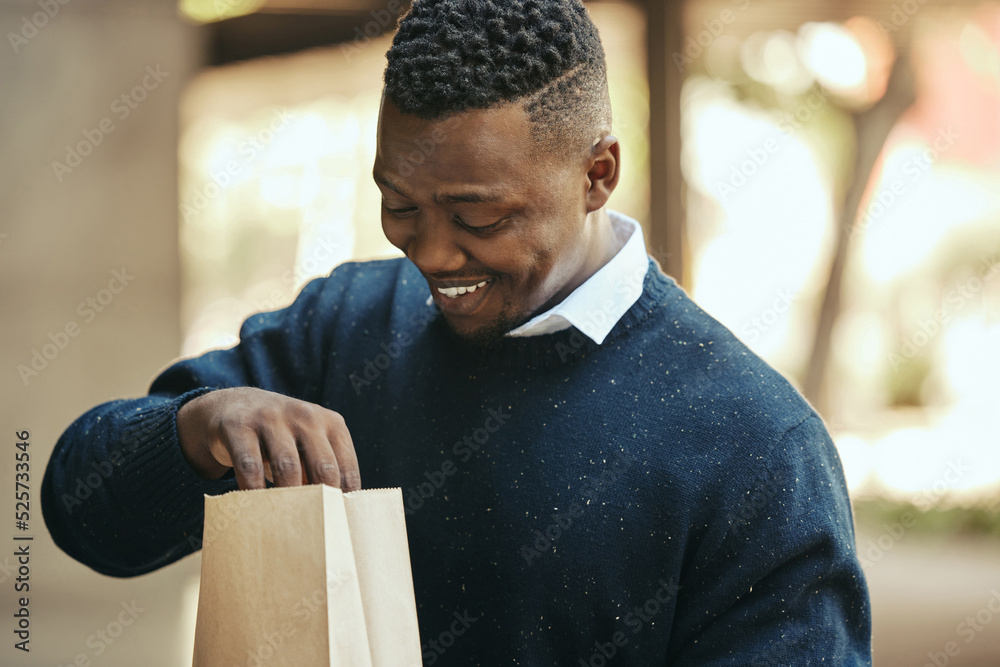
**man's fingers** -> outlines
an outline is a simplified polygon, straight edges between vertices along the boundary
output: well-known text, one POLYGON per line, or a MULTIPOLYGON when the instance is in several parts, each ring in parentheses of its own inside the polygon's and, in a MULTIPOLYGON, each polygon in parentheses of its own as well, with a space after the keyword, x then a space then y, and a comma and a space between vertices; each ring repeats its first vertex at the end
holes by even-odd
POLYGON ((213 457, 221 465, 232 465, 240 489, 258 489, 266 487, 266 480, 272 480, 277 487, 297 486, 312 483, 327 483, 346 492, 361 489, 359 466, 352 440, 343 418, 339 413, 314 404, 260 390, 247 390, 232 394, 217 410, 211 447, 213 457))
POLYGON ((222 432, 223 443, 229 453, 239 488, 244 490, 265 488, 264 469, 260 445, 255 433, 248 429, 231 429, 222 432))
POLYGON ((333 450, 325 435, 314 432, 307 432, 299 435, 298 441, 301 449, 304 465, 311 483, 323 483, 340 488, 341 483, 340 468, 333 450))
POLYGON ((274 484, 279 487, 297 486, 302 484, 303 474, 303 467, 295 441, 290 432, 283 428, 275 428, 274 425, 266 424, 261 428, 261 447, 266 456, 274 484))
POLYGON ((361 480, 358 460, 350 434, 343 417, 338 413, 331 411, 328 413, 329 421, 327 436, 334 452, 339 469, 340 487, 344 492, 361 490, 361 480))

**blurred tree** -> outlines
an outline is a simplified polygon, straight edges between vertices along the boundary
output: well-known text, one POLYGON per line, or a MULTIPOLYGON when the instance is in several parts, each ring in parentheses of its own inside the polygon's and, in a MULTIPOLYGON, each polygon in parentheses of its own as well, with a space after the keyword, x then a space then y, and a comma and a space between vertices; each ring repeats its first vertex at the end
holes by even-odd
POLYGON ((914 79, 907 54, 904 50, 896 57, 885 93, 875 104, 864 110, 850 112, 857 144, 851 174, 841 202, 835 206, 839 220, 839 231, 830 270, 818 316, 818 321, 803 387, 804 394, 822 415, 826 406, 824 391, 824 379, 829 360, 833 329, 841 309, 841 294, 844 271, 859 210, 874 169, 890 132, 903 114, 915 101, 914 79))

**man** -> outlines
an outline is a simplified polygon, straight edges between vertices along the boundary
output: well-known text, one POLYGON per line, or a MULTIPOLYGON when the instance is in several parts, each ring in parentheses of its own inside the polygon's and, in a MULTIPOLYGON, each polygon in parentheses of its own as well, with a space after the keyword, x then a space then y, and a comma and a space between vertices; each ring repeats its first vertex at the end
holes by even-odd
POLYGON ((870 612, 866 586, 854 549, 852 517, 839 459, 820 418, 789 384, 698 307, 648 258, 637 223, 604 207, 620 176, 620 152, 611 125, 603 51, 596 30, 579 0, 419 0, 401 21, 388 56, 373 177, 382 193, 382 229, 407 258, 346 264, 307 285, 289 308, 248 318, 237 347, 181 361, 156 378, 147 397, 103 403, 82 416, 62 435, 45 476, 42 505, 53 537, 67 553, 106 575, 131 577, 176 561, 200 545, 204 493, 321 482, 344 488, 402 486, 425 665, 635 665, 870 664, 870 612), (114 470, 85 501, 73 496, 72 481, 109 462, 114 470))

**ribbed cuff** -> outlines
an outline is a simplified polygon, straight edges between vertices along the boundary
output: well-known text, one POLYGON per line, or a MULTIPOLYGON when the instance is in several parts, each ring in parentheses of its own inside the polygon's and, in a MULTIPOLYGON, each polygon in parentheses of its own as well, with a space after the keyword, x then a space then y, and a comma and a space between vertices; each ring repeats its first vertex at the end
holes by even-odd
POLYGON ((176 426, 176 416, 181 407, 189 401, 216 389, 212 387, 202 387, 170 399, 161 398, 161 402, 138 408, 124 419, 123 454, 119 464, 126 498, 145 498, 144 506, 152 508, 160 522, 190 526, 201 524, 204 512, 204 495, 218 495, 238 488, 235 479, 210 480, 199 476, 187 461, 181 451, 176 426))

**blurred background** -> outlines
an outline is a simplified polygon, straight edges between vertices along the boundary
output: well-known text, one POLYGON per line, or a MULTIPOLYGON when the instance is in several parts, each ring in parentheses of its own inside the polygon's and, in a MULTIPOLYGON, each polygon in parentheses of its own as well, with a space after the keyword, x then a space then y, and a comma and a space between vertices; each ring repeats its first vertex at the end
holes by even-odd
MULTIPOLYGON (((587 2, 604 40, 624 176, 610 206, 641 221, 650 253, 711 313, 796 384, 823 416, 835 438, 851 489, 861 556, 873 598, 875 665, 1000 665, 1000 480, 1000 3, 926 0, 695 0, 667 2, 587 2)), ((346 260, 398 255, 380 234, 378 192, 370 178, 384 55, 405 3, 394 0, 35 0, 0 0, 0 194, 0 276, 4 463, 0 497, 13 499, 16 431, 30 431, 32 501, 31 653, 16 652, 5 625, 0 665, 190 665, 200 555, 132 580, 106 578, 69 559, 47 538, 37 501, 42 471, 57 437, 76 417, 99 402, 145 394, 152 378, 177 358, 231 345, 245 316, 289 304, 303 283, 346 260), (123 604, 141 610, 126 628, 115 623, 123 604)), ((0 549, 0 595, 8 624, 15 607, 13 546, 0 549)))

